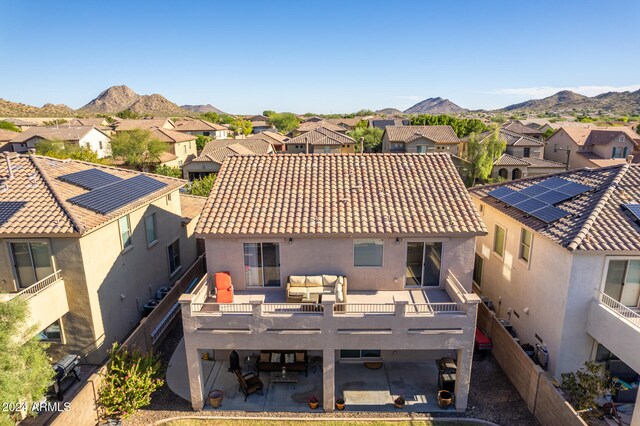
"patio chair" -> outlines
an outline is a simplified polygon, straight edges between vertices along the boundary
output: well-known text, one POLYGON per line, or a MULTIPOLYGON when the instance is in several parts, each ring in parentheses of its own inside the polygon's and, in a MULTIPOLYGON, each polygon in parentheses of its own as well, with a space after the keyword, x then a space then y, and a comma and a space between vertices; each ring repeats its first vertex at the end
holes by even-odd
POLYGON ((233 287, 231 279, 229 272, 216 272, 215 275, 216 299, 217 303, 233 303, 233 287))
POLYGON ((245 401, 247 400, 248 396, 252 394, 257 392, 263 395, 263 383, 260 378, 253 373, 249 373, 242 375, 241 371, 238 368, 235 372, 239 383, 239 389, 245 396, 245 401))

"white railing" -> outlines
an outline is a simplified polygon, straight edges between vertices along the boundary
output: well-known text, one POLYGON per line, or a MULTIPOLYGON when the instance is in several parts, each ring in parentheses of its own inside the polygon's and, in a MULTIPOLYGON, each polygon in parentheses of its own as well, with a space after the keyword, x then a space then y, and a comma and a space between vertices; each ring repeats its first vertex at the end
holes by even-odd
POLYGON ((611 297, 600 291, 600 299, 601 303, 619 315, 625 318, 640 328, 640 312, 637 312, 622 304, 611 297))
POLYGON ((252 313, 252 305, 249 303, 191 303, 191 309, 192 313, 202 312, 211 313, 239 314, 243 314, 252 313))
POLYGON ((450 313, 465 313, 465 305, 461 303, 451 302, 443 302, 441 303, 408 304, 406 306, 405 313, 410 314, 427 314, 450 313))
POLYGON ((272 314, 287 313, 287 314, 294 313, 323 313, 323 305, 314 303, 263 303, 262 306, 262 313, 272 314))
POLYGON ((395 314, 395 304, 393 303, 376 304, 356 303, 338 303, 334 305, 334 312, 337 314, 351 313, 366 314, 395 314))
POLYGON ((36 295, 54 283, 61 279, 61 271, 59 270, 46 277, 25 289, 17 293, 15 297, 20 297, 24 299, 28 299, 36 295))

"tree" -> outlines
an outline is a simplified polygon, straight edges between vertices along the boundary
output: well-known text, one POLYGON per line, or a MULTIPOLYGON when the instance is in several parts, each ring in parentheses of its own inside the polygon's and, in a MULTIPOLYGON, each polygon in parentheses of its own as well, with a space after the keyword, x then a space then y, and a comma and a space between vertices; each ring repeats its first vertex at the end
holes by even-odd
POLYGON ((196 139, 197 152, 199 153, 203 150, 207 143, 213 140, 213 138, 209 136, 199 135, 196 139))
POLYGON ((159 166, 155 168, 154 173, 156 174, 177 178, 182 178, 182 172, 180 168, 178 167, 173 167, 165 165, 159 165, 159 166))
MULTIPOLYGON (((9 402, 25 403, 28 412, 30 412, 32 402, 37 402, 42 400, 53 378, 53 370, 47 357, 46 346, 35 338, 28 338, 38 330, 25 326, 28 315, 28 305, 26 301, 17 297, 7 302, 0 302, 0 366, 0 401, 9 402)), ((0 425, 14 425, 15 421, 11 418, 17 413, 1 410, 0 415, 0 425)))
POLYGON ((53 120, 47 121, 43 121, 43 125, 46 126, 58 126, 64 124, 68 122, 66 119, 55 119, 53 120))
POLYGON ((269 124, 275 126, 278 131, 282 133, 287 133, 295 129, 301 124, 298 118, 295 114, 287 112, 282 113, 275 113, 270 115, 268 120, 269 124))
POLYGON ((136 119, 140 118, 140 114, 137 113, 129 109, 124 109, 126 110, 121 111, 116 114, 117 117, 123 119, 136 119))
POLYGON ((203 120, 213 123, 219 123, 220 118, 218 114, 210 111, 199 115, 198 117, 203 120))
POLYGON ((562 373, 562 388, 567 391, 572 406, 577 410, 589 410, 598 408, 596 400, 611 392, 610 379, 609 373, 606 369, 604 364, 589 361, 578 371, 570 373, 562 373))
POLYGON ((151 401, 151 394, 163 385, 164 381, 161 379, 164 368, 158 356, 151 354, 142 354, 136 351, 130 353, 126 348, 114 343, 109 355, 109 360, 102 387, 99 392, 99 404, 103 411, 103 417, 107 418, 126 419, 140 408, 147 406, 151 401))
POLYGON ((482 140, 480 135, 476 133, 471 134, 467 143, 467 160, 470 164, 469 171, 470 186, 474 186, 477 180, 486 181, 491 175, 493 164, 502 154, 506 147, 506 142, 500 136, 498 127, 491 134, 482 140))
POLYGON ((356 152, 360 152, 360 138, 364 138, 364 152, 381 152, 382 144, 382 140, 383 130, 378 128, 372 127, 373 128, 365 127, 356 127, 355 129, 347 133, 351 137, 357 141, 356 146, 356 152))
POLYGON ((36 144, 36 152, 37 154, 54 158, 65 159, 72 159, 84 161, 92 163, 103 164, 110 163, 106 160, 98 158, 97 153, 86 147, 82 147, 76 144, 60 140, 43 140, 36 144))
POLYGON ((239 135, 247 135, 251 134, 253 128, 251 122, 242 118, 238 118, 233 120, 230 124, 230 129, 234 132, 239 135))
POLYGON ((191 195, 195 195, 199 196, 208 197, 215 182, 216 174, 211 174, 199 179, 195 179, 189 186, 187 189, 187 193, 191 195))
POLYGON ((266 110, 264 111, 263 111, 262 115, 267 116, 265 117, 269 117, 277 112, 273 111, 274 110, 266 110))
POLYGON ((489 129, 483 122, 477 119, 469 119, 459 118, 447 115, 435 115, 421 114, 412 118, 411 123, 413 125, 450 125, 453 129, 459 138, 465 137, 473 133, 481 133, 489 129))
POLYGON ((122 131, 113 136, 111 140, 111 147, 113 158, 122 159, 127 164, 135 167, 140 170, 145 170, 152 164, 160 162, 160 155, 167 150, 167 143, 154 138, 152 132, 148 130, 138 129, 133 130, 122 131))
POLYGON ((9 121, 3 120, 1 121, 0 122, 0 129, 11 130, 9 131, 19 132, 21 131, 20 128, 19 128, 9 121))
POLYGON ((551 128, 549 128, 544 132, 542 136, 543 140, 546 140, 550 138, 555 132, 555 130, 551 128))

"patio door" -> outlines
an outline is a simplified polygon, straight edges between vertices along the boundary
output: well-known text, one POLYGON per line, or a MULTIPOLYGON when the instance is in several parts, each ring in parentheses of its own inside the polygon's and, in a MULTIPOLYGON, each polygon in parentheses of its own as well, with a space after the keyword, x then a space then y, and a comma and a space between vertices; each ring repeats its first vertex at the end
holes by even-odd
POLYGON ((54 273, 48 244, 45 242, 15 242, 10 244, 13 263, 18 287, 23 289, 28 287, 54 273))
POLYGON ((629 307, 640 307, 640 260, 609 260, 605 282, 604 293, 611 297, 622 304, 629 307))
POLYGON ((405 285, 409 287, 428 287, 440 285, 440 276, 441 260, 442 244, 438 242, 433 243, 427 242, 407 242, 406 276, 405 285))
POLYGON ((244 251, 245 281, 247 286, 265 286, 276 287, 280 286, 279 243, 245 243, 243 246, 244 251))

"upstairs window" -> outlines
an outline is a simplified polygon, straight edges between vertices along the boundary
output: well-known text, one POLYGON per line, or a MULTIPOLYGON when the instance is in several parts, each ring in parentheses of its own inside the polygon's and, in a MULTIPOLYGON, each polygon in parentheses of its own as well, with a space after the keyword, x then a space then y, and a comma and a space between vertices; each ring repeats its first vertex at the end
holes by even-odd
POLYGON ((494 232, 493 251, 501 257, 503 257, 505 248, 506 230, 499 225, 495 225, 494 232))
POLYGON ((530 156, 530 147, 526 147, 524 148, 523 157, 525 158, 529 158, 530 156))
POLYGON ((532 239, 532 233, 526 229, 522 227, 521 234, 519 254, 519 258, 528 264, 530 259, 532 239))
POLYGON ((146 235, 148 246, 150 246, 156 242, 157 242, 156 214, 157 213, 153 213, 145 217, 145 223, 146 235))
POLYGON ((612 158, 626 158, 627 152, 627 147, 614 147, 612 150, 612 158))
POLYGON ((383 266, 383 239, 356 239, 354 242, 354 266, 359 267, 379 267, 383 266))
POLYGON ((128 215, 121 217, 118 221, 119 228, 120 232, 121 246, 122 250, 126 249, 132 245, 131 232, 130 219, 128 215))

